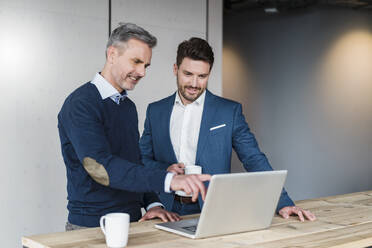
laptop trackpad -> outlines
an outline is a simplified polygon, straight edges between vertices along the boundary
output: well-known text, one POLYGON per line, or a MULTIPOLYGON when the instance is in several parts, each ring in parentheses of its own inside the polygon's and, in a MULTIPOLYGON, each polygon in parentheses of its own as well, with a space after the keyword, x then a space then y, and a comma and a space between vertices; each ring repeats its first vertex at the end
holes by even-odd
POLYGON ((184 229, 194 233, 196 232, 197 225, 193 225, 191 226, 181 227, 184 229))
POLYGON ((191 219, 187 219, 175 222, 169 222, 158 224, 159 225, 183 232, 191 234, 195 234, 199 218, 195 218, 191 219))

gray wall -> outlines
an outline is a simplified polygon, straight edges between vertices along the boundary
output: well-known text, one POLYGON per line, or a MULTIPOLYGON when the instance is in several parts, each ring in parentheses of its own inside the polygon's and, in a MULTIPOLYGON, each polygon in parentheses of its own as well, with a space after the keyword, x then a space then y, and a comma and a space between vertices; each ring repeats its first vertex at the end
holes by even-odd
MULTIPOLYGON (((289 171, 286 186, 291 196, 296 200, 372 189, 372 17, 372 12, 364 12, 347 9, 339 9, 314 8, 305 11, 275 15, 266 15, 257 10, 244 10, 224 14, 223 87, 223 96, 242 102, 246 118, 257 138, 261 148, 267 155, 274 169, 285 169, 289 171)), ((239 161, 234 157, 233 162, 235 171, 242 170, 239 161)))
MULTIPOLYGON (((66 200, 66 180, 65 169, 61 155, 57 127, 57 114, 66 96, 81 84, 91 80, 96 72, 102 69, 105 58, 104 52, 108 33, 108 1, 96 0, 37 0, 33 1, 21 0, 1 0, 0 5, 0 73, 2 77, 0 89, 3 94, 0 100, 0 145, 1 157, 0 192, 2 196, 0 210, 3 215, 0 236, 2 247, 20 247, 21 236, 62 231, 67 217, 66 200)), ((222 18, 222 0, 217 1, 207 9, 207 0, 178 1, 170 0, 144 1, 132 0, 112 0, 112 27, 116 27, 119 21, 135 22, 148 29, 158 37, 159 42, 153 53, 153 60, 147 76, 129 96, 137 103, 141 128, 142 130, 147 103, 164 97, 176 90, 176 84, 172 72, 177 44, 193 35, 206 38, 206 30, 214 30, 215 34, 210 41, 222 44, 222 25, 215 26, 222 21, 213 18, 222 18), (207 12, 211 14, 212 22, 207 24, 207 12)), ((211 86, 221 93, 222 85, 222 71, 216 71, 216 79, 211 86)), ((215 51, 222 65, 222 46, 215 51)))

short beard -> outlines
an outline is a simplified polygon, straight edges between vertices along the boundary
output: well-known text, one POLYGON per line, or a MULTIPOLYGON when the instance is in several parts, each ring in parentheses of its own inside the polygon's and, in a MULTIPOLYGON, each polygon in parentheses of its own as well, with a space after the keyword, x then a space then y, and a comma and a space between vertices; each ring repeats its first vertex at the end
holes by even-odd
POLYGON ((185 91, 186 87, 187 88, 191 86, 180 87, 178 77, 177 79, 177 84, 179 93, 181 94, 183 98, 190 102, 194 102, 196 100, 203 94, 204 90, 201 90, 200 86, 196 88, 200 90, 199 93, 193 98, 192 98, 188 96, 187 95, 185 91))

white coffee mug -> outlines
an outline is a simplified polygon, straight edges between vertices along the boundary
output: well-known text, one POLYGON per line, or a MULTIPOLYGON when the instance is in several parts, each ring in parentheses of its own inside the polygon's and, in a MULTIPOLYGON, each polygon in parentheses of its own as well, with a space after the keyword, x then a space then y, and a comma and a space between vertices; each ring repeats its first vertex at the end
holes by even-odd
POLYGON ((106 243, 109 248, 121 248, 126 246, 128 241, 128 237, 130 217, 128 213, 112 213, 104 215, 100 219, 100 225, 101 229, 104 234, 106 239, 106 243))
MULTIPOLYGON (((184 169, 184 171, 186 175, 193 174, 202 174, 202 167, 197 165, 186 165, 184 169)), ((188 197, 192 197, 192 195, 188 195, 183 191, 176 191, 176 194, 180 196, 188 197)))
POLYGON ((184 169, 186 175, 191 174, 201 174, 202 172, 202 167, 197 165, 186 165, 184 169))

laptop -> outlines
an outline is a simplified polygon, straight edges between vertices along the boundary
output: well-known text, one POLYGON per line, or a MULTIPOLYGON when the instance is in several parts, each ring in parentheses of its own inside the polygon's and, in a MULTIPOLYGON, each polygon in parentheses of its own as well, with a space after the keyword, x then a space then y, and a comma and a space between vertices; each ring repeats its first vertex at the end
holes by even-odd
POLYGON ((156 228, 194 239, 250 231, 264 229, 270 226, 284 183, 287 173, 286 169, 279 171, 271 171, 244 173, 223 174, 213 175, 210 181, 204 205, 199 218, 187 219, 175 222, 160 223, 155 225, 156 228))

